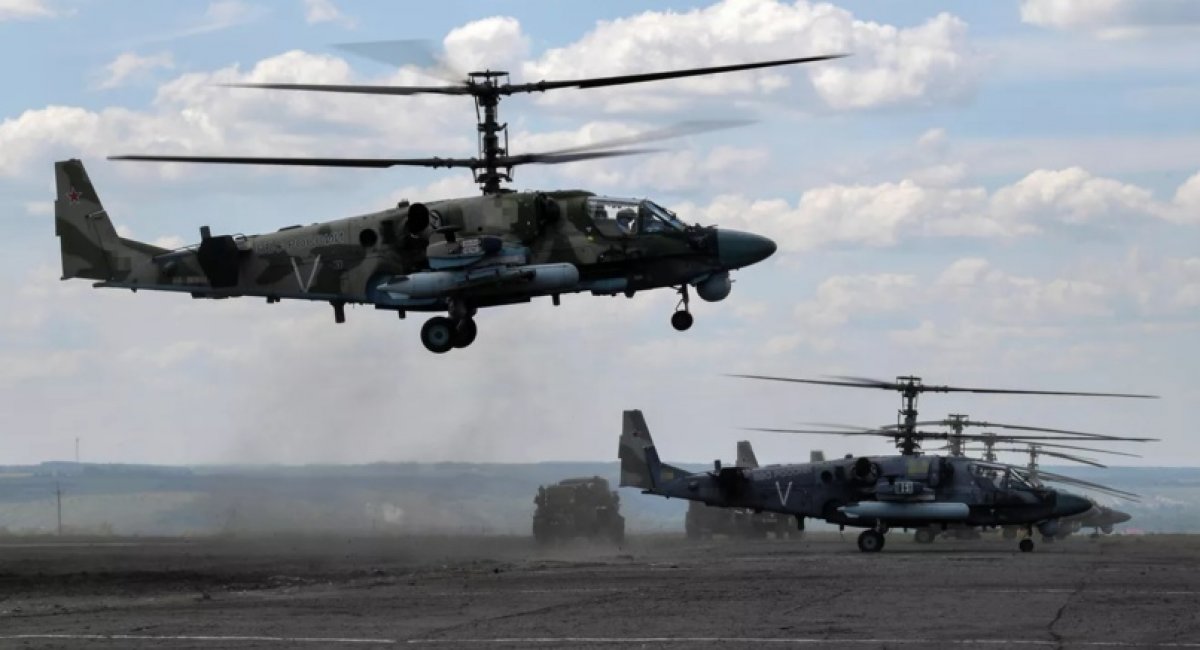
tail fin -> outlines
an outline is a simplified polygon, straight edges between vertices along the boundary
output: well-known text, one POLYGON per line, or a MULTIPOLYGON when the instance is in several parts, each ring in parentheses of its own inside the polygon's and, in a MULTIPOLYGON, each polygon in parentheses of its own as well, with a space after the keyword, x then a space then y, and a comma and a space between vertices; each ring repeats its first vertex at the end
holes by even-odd
POLYGON ((737 444, 737 449, 736 468, 753 469, 760 467, 750 442, 748 441, 739 441, 737 444))
POLYGON ((825 462, 825 456, 823 451, 819 450, 810 450, 810 462, 814 463, 819 462, 825 462))
POLYGON ((621 464, 620 486, 653 489, 677 478, 688 475, 688 473, 680 469, 660 462, 648 427, 640 410, 625 410, 623 417, 623 428, 620 440, 618 456, 621 464))
POLYGON ((57 198, 55 205, 55 230, 61 245, 62 278, 86 278, 98 280, 125 280, 136 265, 148 261, 154 256, 167 250, 119 237, 100 201, 81 161, 72 159, 55 163, 57 198))

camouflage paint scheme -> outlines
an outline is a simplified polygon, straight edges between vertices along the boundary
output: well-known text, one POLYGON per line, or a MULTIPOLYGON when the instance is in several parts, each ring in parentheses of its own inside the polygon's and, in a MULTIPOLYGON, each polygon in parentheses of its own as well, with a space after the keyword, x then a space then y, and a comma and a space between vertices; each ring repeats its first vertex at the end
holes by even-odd
MULTIPOLYGON (((889 528, 960 524, 975 526, 1021 525, 1027 530, 1091 510, 1091 501, 1071 493, 1031 485, 1012 472, 1009 466, 957 457, 911 455, 847 458, 818 462, 757 467, 721 467, 718 462, 711 472, 691 473, 661 462, 641 411, 625 410, 618 454, 621 466, 621 487, 640 487, 646 494, 685 499, 722 507, 741 508, 819 519, 843 526, 866 528, 858 544, 864 552, 882 549, 882 536, 889 528), (864 548, 864 536, 878 535, 878 543, 864 548)), ((1032 540, 1025 539, 1021 550, 1032 550, 1032 540)))
POLYGON ((585 191, 511 192, 410 205, 406 203, 379 212, 256 235, 212 237, 215 259, 207 270, 198 245, 171 251, 118 236, 80 160, 56 162, 56 233, 62 242, 62 277, 98 280, 95 286, 185 292, 199 298, 256 297, 368 304, 387 310, 444 311, 450 298, 465 300, 471 308, 528 301, 531 297, 581 291, 608 294, 697 283, 771 255, 775 245, 761 236, 690 225, 681 231, 629 234, 603 227, 587 215, 587 200, 594 195, 585 191), (503 251, 459 268, 570 263, 578 270, 578 283, 543 291, 525 289, 520 280, 481 281, 435 297, 399 298, 379 290, 380 283, 429 271, 431 254, 469 258, 470 248, 489 238, 501 241, 503 251), (750 262, 731 265, 718 249, 718 242, 733 238, 735 245, 755 245, 750 262), (234 281, 213 281, 224 273, 234 281))

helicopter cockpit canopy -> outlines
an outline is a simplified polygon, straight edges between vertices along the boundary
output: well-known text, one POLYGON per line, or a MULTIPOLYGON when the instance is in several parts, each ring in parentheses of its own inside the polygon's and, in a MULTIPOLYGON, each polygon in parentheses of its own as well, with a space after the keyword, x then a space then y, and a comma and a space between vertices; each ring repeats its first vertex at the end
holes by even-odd
POLYGON ((685 232, 686 227, 673 212, 647 199, 642 200, 596 196, 588 198, 586 209, 595 226, 603 235, 634 236, 641 234, 676 232, 685 232))
POLYGON ((990 488, 1024 490, 1033 490, 1035 486, 1030 483, 1023 474, 1013 468, 997 464, 973 463, 968 466, 968 471, 979 486, 990 488))

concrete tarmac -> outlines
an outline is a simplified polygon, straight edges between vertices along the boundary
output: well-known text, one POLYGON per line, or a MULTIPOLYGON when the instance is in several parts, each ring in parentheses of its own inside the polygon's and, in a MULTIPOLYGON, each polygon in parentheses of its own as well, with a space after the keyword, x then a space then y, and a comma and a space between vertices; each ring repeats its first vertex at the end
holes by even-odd
POLYGON ((621 548, 579 543, 541 550, 528 539, 499 537, 289 537, 241 539, 0 540, 0 647, 190 648, 367 647, 722 647, 903 648, 1005 647, 1018 648, 1200 648, 1200 536, 1075 537, 1020 554, 1011 540, 911 542, 911 535, 894 530, 881 554, 862 554, 849 531, 788 540, 685 542, 680 535, 633 537, 621 548))

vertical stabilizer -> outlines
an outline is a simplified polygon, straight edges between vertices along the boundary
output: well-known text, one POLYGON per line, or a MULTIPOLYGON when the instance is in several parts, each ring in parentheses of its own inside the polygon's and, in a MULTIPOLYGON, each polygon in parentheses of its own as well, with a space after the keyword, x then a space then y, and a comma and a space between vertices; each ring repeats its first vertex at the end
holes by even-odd
POLYGON ((159 248, 119 237, 100 200, 81 161, 73 159, 55 163, 55 172, 57 197, 55 203, 55 233, 60 238, 62 270, 62 279, 83 278, 106 281, 120 281, 128 278, 137 264, 147 262, 156 254, 167 251, 159 248))
POLYGON ((618 454, 621 465, 619 485, 623 487, 637 487, 650 490, 660 487, 666 482, 688 475, 689 473, 672 466, 659 462, 658 455, 645 420, 640 410, 625 410, 623 416, 623 425, 618 454))
POLYGON ((750 442, 748 441, 738 441, 737 447, 736 467, 747 469, 754 469, 760 467, 750 442))

